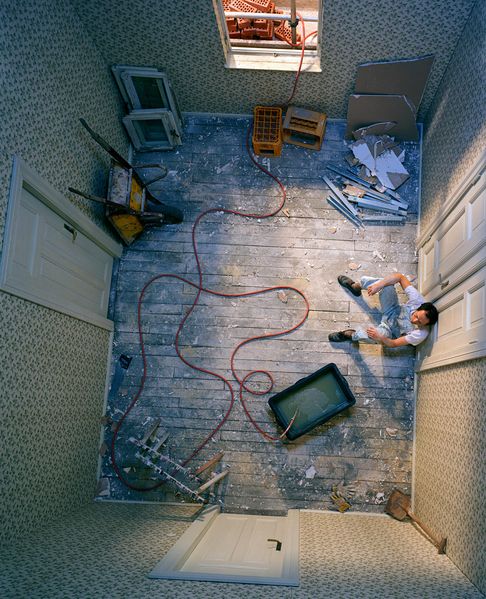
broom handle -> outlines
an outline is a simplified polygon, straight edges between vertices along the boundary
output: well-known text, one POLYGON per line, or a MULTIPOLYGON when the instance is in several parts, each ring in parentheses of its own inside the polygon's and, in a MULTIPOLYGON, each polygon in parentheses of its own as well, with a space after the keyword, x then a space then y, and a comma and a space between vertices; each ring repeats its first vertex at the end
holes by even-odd
POLYGON ((442 537, 438 540, 429 528, 410 510, 406 510, 407 514, 411 519, 413 521, 420 526, 423 530, 430 538, 434 543, 438 550, 439 554, 445 553, 446 538, 442 537))

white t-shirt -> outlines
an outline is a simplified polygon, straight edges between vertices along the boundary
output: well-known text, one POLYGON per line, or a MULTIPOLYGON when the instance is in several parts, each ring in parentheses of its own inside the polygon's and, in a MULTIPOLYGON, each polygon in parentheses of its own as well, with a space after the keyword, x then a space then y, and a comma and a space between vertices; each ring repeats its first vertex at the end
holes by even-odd
MULTIPOLYGON (((410 284, 405 290, 408 300, 405 306, 408 310, 410 316, 416 311, 419 306, 426 302, 426 299, 410 284)), ((416 346, 423 342, 429 334, 429 327, 420 328, 412 325, 415 328, 405 335, 405 339, 410 345, 416 346)))

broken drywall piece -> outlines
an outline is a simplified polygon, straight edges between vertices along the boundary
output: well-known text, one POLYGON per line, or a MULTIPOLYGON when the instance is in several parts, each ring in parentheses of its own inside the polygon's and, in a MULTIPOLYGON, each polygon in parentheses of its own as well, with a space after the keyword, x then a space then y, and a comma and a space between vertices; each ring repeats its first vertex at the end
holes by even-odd
POLYGON ((314 466, 312 465, 306 470, 305 475, 306 479, 313 479, 317 473, 317 472, 314 466))
POLYGON ((363 181, 368 183, 373 186, 377 184, 379 182, 378 181, 377 177, 372 175, 367 167, 363 165, 364 166, 361 166, 358 172, 359 176, 363 181))
POLYGON ((384 136, 366 136, 350 145, 352 152, 362 166, 368 171, 363 178, 370 180, 366 175, 376 176, 378 180, 384 188, 395 189, 401 185, 409 176, 408 172, 402 164, 404 157, 404 151, 399 148, 394 140, 385 134, 384 136))
POLYGON ((108 445, 104 442, 103 442, 100 447, 99 450, 99 455, 102 457, 107 453, 108 449, 108 445))
POLYGON ((357 140, 361 139, 368 135, 383 135, 387 133, 393 129, 397 125, 397 121, 386 121, 384 122, 374 123, 360 128, 353 131, 353 137, 357 140))
POLYGON ((407 96, 413 104, 416 113, 421 102, 425 88, 434 60, 433 54, 420 57, 397 60, 365 63, 358 66, 355 85, 355 93, 364 94, 398 94, 407 96))
POLYGON ((377 152, 377 148, 372 144, 368 143, 363 139, 351 145, 351 149, 355 157, 359 163, 367 167, 370 172, 373 173, 375 168, 375 156, 377 152))
POLYGON ((393 130, 393 136, 401 140, 405 140, 418 141, 419 137, 416 122, 416 114, 415 107, 411 101, 404 95, 384 95, 380 94, 370 95, 354 94, 349 97, 348 105, 347 126, 345 137, 349 139, 353 137, 353 131, 374 123, 388 121, 397 123, 393 130))
POLYGON ((409 174, 393 150, 387 150, 376 158, 375 165, 375 173, 381 183, 386 187, 395 190, 409 178, 409 174))
POLYGON ((105 497, 110 495, 110 483, 109 478, 104 477, 99 479, 97 487, 97 493, 96 493, 98 497, 105 497))
POLYGON ((357 165, 358 163, 358 161, 351 151, 350 153, 349 151, 345 156, 345 159, 348 164, 352 167, 357 165))

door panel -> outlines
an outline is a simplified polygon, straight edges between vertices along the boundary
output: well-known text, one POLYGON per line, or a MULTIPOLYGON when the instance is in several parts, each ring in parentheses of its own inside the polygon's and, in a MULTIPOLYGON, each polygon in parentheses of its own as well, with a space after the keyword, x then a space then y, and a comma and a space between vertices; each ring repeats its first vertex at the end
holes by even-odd
POLYGON ((473 186, 472 185, 459 203, 420 250, 420 289, 423 294, 429 294, 432 300, 439 296, 447 286, 451 287, 456 282, 481 267, 484 259, 484 249, 486 245, 486 175, 484 171, 473 186))
POLYGON ((465 281, 438 299, 435 304, 439 311, 439 322, 433 329, 429 339, 419 347, 419 364, 418 371, 481 356, 486 352, 486 266, 465 281))
POLYGON ((238 575, 244 572, 245 575, 277 577, 281 575, 285 551, 276 551, 276 542, 268 542, 269 538, 277 539, 286 545, 284 518, 264 516, 250 516, 234 514, 220 514, 208 533, 204 544, 199 544, 181 570, 196 572, 207 572, 238 575))
POLYGON ((12 250, 6 270, 6 290, 17 293, 30 300, 76 315, 87 311, 106 319, 112 266, 112 257, 72 225, 68 223, 25 188, 22 188, 21 196, 13 225, 12 250))

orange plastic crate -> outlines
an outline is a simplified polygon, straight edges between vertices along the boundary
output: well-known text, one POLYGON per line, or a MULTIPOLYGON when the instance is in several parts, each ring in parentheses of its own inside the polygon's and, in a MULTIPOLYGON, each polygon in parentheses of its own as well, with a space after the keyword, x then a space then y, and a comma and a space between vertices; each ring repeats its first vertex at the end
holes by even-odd
POLYGON ((272 107, 256 106, 254 109, 254 119, 252 140, 254 153, 258 155, 275 156, 280 156, 282 148, 282 109, 277 107, 272 107))

